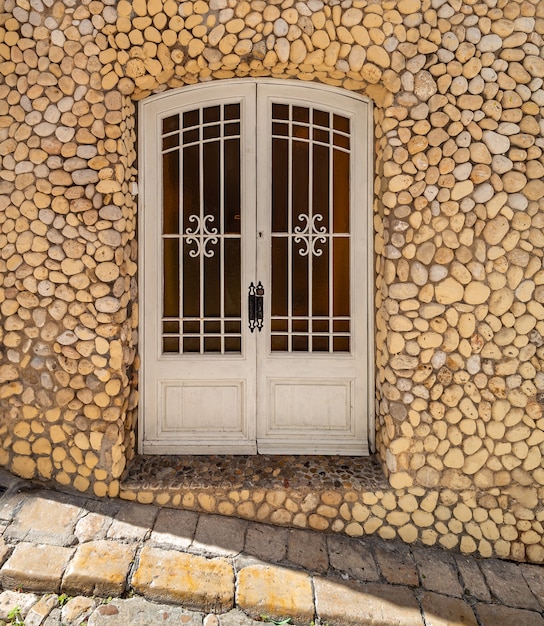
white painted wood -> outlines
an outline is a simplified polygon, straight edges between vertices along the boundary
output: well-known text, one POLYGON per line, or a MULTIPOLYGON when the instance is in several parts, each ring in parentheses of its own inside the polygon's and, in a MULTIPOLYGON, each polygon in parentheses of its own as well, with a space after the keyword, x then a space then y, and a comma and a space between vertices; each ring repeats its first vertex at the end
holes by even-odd
POLYGON ((142 359, 140 417, 140 451, 147 454, 218 453, 247 454, 255 453, 322 454, 368 454, 369 422, 373 425, 373 332, 371 268, 372 264, 370 149, 371 105, 360 97, 329 87, 280 81, 245 79, 202 84, 155 96, 140 104, 140 162, 152 162, 153 166, 145 169, 140 191, 141 309, 142 359), (161 354, 161 249, 161 221, 160 125, 162 117, 217 101, 242 103, 242 207, 242 355, 184 354, 161 354), (321 108, 330 109, 350 118, 352 126, 351 191, 350 206, 352 226, 351 273, 352 349, 350 353, 272 353, 270 349, 270 294, 271 262, 270 205, 271 201, 270 108, 272 100, 309 106, 319 102, 321 108), (265 319, 263 332, 248 332, 246 287, 261 280, 265 287, 265 319))
POLYGON ((140 105, 140 161, 151 165, 144 170, 140 218, 140 240, 142 277, 141 286, 142 299, 140 325, 142 331, 141 414, 141 451, 146 454, 217 453, 250 454, 256 452, 255 433, 255 406, 256 400, 255 371, 256 347, 254 341, 248 341, 249 332, 243 337, 242 354, 163 354, 161 346, 161 227, 162 187, 160 134, 162 119, 178 112, 216 103, 239 102, 241 106, 242 128, 242 204, 240 208, 243 246, 242 263, 242 318, 247 321, 247 298, 243 297, 246 285, 254 279, 255 239, 255 105, 255 87, 252 83, 241 84, 227 93, 222 83, 213 83, 162 94, 148 99, 140 105))

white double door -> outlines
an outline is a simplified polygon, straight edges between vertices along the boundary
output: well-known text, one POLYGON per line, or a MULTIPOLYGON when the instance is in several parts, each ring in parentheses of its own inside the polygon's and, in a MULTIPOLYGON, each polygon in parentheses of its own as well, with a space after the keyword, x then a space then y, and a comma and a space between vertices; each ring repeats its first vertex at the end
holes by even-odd
POLYGON ((368 102, 335 89, 268 80, 241 80, 206 83, 151 98, 140 105, 140 160, 143 176, 140 220, 142 349, 140 448, 146 454, 221 453, 368 454, 369 385, 371 381, 369 282, 371 238, 368 233, 369 195, 368 102))

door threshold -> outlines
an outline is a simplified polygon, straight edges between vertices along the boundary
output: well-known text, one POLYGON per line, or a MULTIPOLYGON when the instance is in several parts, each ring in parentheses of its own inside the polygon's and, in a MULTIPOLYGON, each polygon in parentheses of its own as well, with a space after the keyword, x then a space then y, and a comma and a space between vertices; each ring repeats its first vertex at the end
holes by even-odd
POLYGON ((307 527, 322 531, 342 532, 348 524, 342 505, 347 504, 351 510, 356 502, 375 501, 391 488, 376 457, 279 455, 189 455, 183 456, 139 455, 131 463, 125 477, 121 482, 119 497, 145 504, 237 517, 250 520, 300 528, 307 527))

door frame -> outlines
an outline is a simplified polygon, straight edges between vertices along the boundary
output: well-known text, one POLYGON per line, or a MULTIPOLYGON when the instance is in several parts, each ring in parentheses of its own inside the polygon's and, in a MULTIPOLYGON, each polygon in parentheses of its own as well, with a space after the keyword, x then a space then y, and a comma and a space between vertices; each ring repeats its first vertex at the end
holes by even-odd
MULTIPOLYGON (((375 290, 373 208, 374 169, 373 164, 373 127, 372 102, 367 98, 347 90, 320 84, 296 81, 298 85, 319 91, 333 93, 363 101, 369 105, 369 116, 361 122, 366 128, 367 144, 360 149, 365 153, 368 171, 367 197, 360 202, 368 209, 363 217, 367 237, 366 256, 366 265, 367 271, 364 280, 366 291, 366 310, 358 312, 358 316, 364 315, 366 319, 367 375, 364 381, 366 388, 367 436, 370 452, 375 450, 375 358, 375 319, 374 296, 375 290)), ((145 210, 146 178, 144 174, 139 180, 139 196, 138 200, 139 210, 138 230, 139 248, 139 328, 143 329, 145 309, 143 295, 146 291, 145 266, 147 257, 144 234, 144 221, 141 217, 145 210)), ((172 90, 148 97, 139 103, 138 138, 139 172, 145 172, 145 159, 147 139, 144 127, 146 122, 144 109, 147 105, 173 96, 172 90)), ((286 85, 289 81, 267 78, 244 78, 242 79, 227 79, 219 81, 226 91, 248 83, 274 85, 286 85)), ((138 451, 142 453, 145 429, 144 402, 144 387, 140 384, 139 389, 138 424, 138 451)), ((147 368, 146 353, 148 349, 143 340, 143 332, 140 332, 140 381, 145 377, 147 368)), ((200 83, 195 85, 185 86, 176 91, 180 95, 202 90, 202 102, 206 102, 205 87, 212 83, 200 83)))

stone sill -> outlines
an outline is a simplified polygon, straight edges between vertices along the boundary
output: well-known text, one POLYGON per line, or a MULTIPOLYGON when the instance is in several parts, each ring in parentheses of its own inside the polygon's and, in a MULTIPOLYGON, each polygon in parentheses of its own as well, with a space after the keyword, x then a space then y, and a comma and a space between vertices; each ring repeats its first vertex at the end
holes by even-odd
POLYGON ((130 465, 126 476, 120 486, 120 498, 162 506, 240 517, 251 520, 295 527, 310 527, 316 530, 338 532, 344 530, 341 507, 346 503, 352 504, 363 499, 365 494, 372 494, 371 499, 376 503, 391 489, 376 458, 372 457, 263 455, 248 456, 211 455, 207 456, 137 456, 130 465))

